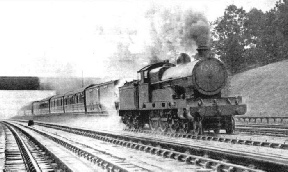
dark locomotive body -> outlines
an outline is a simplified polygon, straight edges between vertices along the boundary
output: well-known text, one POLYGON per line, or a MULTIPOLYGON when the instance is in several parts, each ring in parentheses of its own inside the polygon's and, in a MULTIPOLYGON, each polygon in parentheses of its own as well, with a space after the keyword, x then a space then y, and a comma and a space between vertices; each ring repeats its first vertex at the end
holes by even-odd
POLYGON ((193 132, 196 134, 202 134, 204 130, 214 130, 217 134, 220 129, 225 129, 227 133, 233 133, 235 126, 233 115, 243 115, 246 111, 246 105, 242 104, 242 97, 222 97, 221 92, 227 81, 227 70, 221 61, 211 57, 204 51, 208 50, 205 47, 199 51, 201 59, 191 62, 186 57, 179 60, 177 65, 165 62, 148 65, 137 72, 142 77, 138 80, 124 84, 119 90, 120 103, 119 114, 126 125, 131 128, 143 128, 147 123, 152 130, 159 130, 163 132, 193 132))

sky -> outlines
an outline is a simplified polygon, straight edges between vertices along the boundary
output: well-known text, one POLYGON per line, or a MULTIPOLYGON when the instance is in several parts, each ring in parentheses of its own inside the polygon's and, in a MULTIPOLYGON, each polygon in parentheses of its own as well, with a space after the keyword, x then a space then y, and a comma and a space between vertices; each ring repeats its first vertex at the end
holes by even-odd
POLYGON ((136 52, 144 51, 140 48, 148 42, 147 37, 149 38, 148 23, 143 16, 152 3, 156 3, 164 7, 168 7, 179 5, 184 8, 202 12, 206 15, 209 21, 213 21, 218 17, 222 16, 226 7, 232 3, 247 10, 255 7, 264 11, 271 9, 277 0, 176 0, 155 1, 149 0, 93 0, 29 0, 0 0, 0 76, 28 76, 51 77, 82 77, 105 77, 109 76, 108 60, 116 50, 116 42, 122 39, 114 28, 123 30, 132 28, 138 30, 137 37, 134 41, 135 45, 133 46, 131 51, 136 52), (99 28, 104 28, 105 32, 104 36, 99 34, 99 28))

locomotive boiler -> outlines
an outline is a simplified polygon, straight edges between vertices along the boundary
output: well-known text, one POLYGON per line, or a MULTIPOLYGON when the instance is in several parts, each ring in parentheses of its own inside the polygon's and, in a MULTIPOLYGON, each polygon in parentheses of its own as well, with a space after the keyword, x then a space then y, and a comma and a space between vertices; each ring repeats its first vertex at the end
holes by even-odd
POLYGON ((228 76, 227 71, 223 63, 219 60, 209 55, 209 48, 206 46, 198 47, 198 59, 191 62, 190 57, 183 53, 177 60, 176 66, 166 61, 148 65, 138 71, 140 79, 125 83, 119 90, 119 113, 124 124, 131 128, 140 129, 148 125, 151 130, 158 130, 162 132, 177 132, 201 134, 205 131, 212 130, 216 133, 221 129, 225 129, 228 134, 234 133, 235 127, 235 122, 233 118, 234 115, 243 115, 246 111, 246 105, 242 103, 242 97, 223 97, 221 92, 227 83, 228 76))

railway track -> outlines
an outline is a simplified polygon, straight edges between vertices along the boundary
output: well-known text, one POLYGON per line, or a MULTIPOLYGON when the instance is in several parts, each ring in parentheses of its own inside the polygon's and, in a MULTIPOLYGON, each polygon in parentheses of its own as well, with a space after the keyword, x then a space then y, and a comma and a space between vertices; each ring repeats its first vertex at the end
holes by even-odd
POLYGON ((218 135, 220 134, 214 135, 216 134, 202 135, 185 134, 177 133, 166 133, 148 130, 141 130, 129 129, 125 129, 125 131, 131 132, 138 133, 155 134, 164 136, 180 138, 186 138, 190 139, 208 141, 212 141, 228 143, 234 144, 249 145, 264 147, 267 147, 277 149, 283 149, 288 150, 288 144, 284 143, 278 143, 265 140, 266 141, 260 141, 249 139, 241 139, 241 137, 229 137, 229 135, 218 135))
POLYGON ((273 125, 269 124, 265 125, 266 124, 237 124, 236 127, 236 131, 248 133, 254 134, 258 134, 265 135, 274 136, 283 137, 288 136, 288 126, 286 125, 273 125))
MULTIPOLYGON (((285 141, 277 142, 265 139, 257 139, 249 137, 240 138, 244 136, 230 135, 226 135, 216 134, 212 133, 204 135, 196 135, 184 133, 169 133, 158 131, 147 130, 129 129, 124 129, 124 131, 136 133, 142 133, 156 135, 171 137, 178 138, 184 138, 197 140, 210 141, 221 142, 234 144, 249 145, 264 147, 272 148, 277 149, 281 149, 288 150, 288 145, 285 141)), ((26 123, 28 121, 19 120, 26 123)), ((238 126, 243 126, 239 124, 238 124, 238 126)), ((244 127, 248 127, 245 124, 244 127)))
POLYGON ((3 145, 5 150, 4 159, 4 164, 3 169, 6 171, 54 171, 62 169, 63 170, 69 171, 67 167, 59 161, 55 160, 55 156, 48 151, 45 147, 38 142, 32 138, 29 138, 20 133, 14 128, 8 125, 3 125, 3 130, 5 133, 5 145, 3 145))
MULTIPOLYGON (((109 156, 108 158, 103 154, 94 150, 88 148, 80 144, 71 143, 50 135, 46 133, 32 129, 27 128, 19 126, 20 125, 5 122, 6 125, 12 127, 10 128, 15 128, 29 137, 36 136, 37 140, 44 140, 45 145, 46 147, 49 141, 55 143, 49 146, 57 156, 53 157, 63 163, 60 171, 101 171, 121 172, 124 171, 150 171, 143 168, 132 165, 134 164, 124 163, 121 159, 109 156), (59 147, 61 150, 60 152, 59 147), (65 151, 62 150, 65 149, 65 151)), ((56 169, 52 171, 57 171, 56 169)))
MULTIPOLYGON (((147 148, 147 145, 138 143, 137 146, 134 144, 132 144, 136 146, 129 145, 133 143, 131 142, 128 144, 124 143, 122 144, 114 142, 114 144, 112 141, 104 140, 105 141, 115 145, 119 145, 124 148, 129 147, 129 152, 131 152, 131 148, 138 150, 136 154, 142 153, 140 154, 148 154, 144 152, 148 152, 150 156, 150 154, 160 155, 160 160, 163 161, 167 161, 171 164, 172 163, 176 163, 175 165, 176 169, 171 171, 191 171, 194 167, 193 168, 190 166, 197 166, 197 168, 201 167, 202 170, 209 171, 227 171, 231 172, 236 170, 239 171, 262 171, 260 170, 254 169, 250 167, 247 167, 217 160, 206 157, 206 158, 199 156, 194 156, 189 153, 182 153, 177 151, 173 151, 168 149, 163 148, 159 151, 159 147, 150 145, 147 148), (179 164, 177 166, 177 163, 181 163, 179 164), (161 152, 164 151, 165 149, 165 152, 161 152), (170 161, 173 160, 172 162, 170 161)), ((71 138, 71 140, 77 140, 77 138, 82 137, 80 140, 85 143, 87 149, 87 145, 86 143, 92 142, 90 141, 84 141, 87 136, 83 137, 82 132, 81 136, 74 134, 78 137, 76 138, 71 138)), ((58 128, 55 132, 59 135, 64 135, 66 136, 71 134, 67 134, 67 132, 60 134, 58 128)), ((49 131, 45 131, 45 134, 49 133, 49 131)), ((160 171, 158 170, 149 170, 152 171, 160 171)), ((37 131, 34 129, 36 132, 40 132, 39 130, 37 131)), ((95 140, 94 136, 92 140, 95 140)), ((161 161, 156 162, 159 164, 160 162, 161 161)), ((103 141, 101 138, 100 140, 103 141)), ((172 170, 167 170, 170 171, 172 170)))
POLYGON ((287 158, 275 157, 269 156, 267 153, 266 155, 249 153, 244 153, 240 151, 230 151, 213 148, 206 146, 206 147, 198 143, 193 145, 182 142, 177 142, 177 138, 173 139, 169 138, 163 139, 157 139, 154 137, 143 137, 142 135, 138 137, 136 135, 132 136, 131 134, 122 134, 92 131, 63 126, 53 125, 49 124, 37 123, 39 125, 60 130, 67 132, 71 132, 83 136, 87 136, 93 138, 99 139, 105 141, 118 145, 122 145, 126 146, 143 151, 145 151, 162 156, 171 158, 180 161, 187 162, 194 164, 200 163, 207 167, 214 169, 220 168, 220 171, 238 171, 246 171, 244 170, 252 171, 258 169, 266 171, 272 171, 276 169, 280 169, 280 171, 287 171, 287 158))
POLYGON ((284 125, 285 124, 265 124, 261 123, 263 124, 259 123, 261 124, 249 123, 236 123, 236 126, 239 127, 248 127, 263 128, 273 128, 284 129, 288 129, 288 124, 284 125))

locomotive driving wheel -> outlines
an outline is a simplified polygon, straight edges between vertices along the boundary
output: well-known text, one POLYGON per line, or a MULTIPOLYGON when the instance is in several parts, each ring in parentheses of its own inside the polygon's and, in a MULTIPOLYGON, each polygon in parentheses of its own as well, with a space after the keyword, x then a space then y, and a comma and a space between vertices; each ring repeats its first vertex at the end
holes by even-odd
POLYGON ((190 123, 190 121, 188 121, 182 120, 181 122, 181 126, 179 130, 179 133, 185 134, 189 133, 191 128, 190 123))
POLYGON ((169 125, 168 132, 171 133, 176 133, 177 132, 179 128, 179 124, 177 119, 171 119, 170 123, 169 121, 169 125))
POLYGON ((152 131, 156 131, 158 129, 159 125, 158 120, 149 119, 149 124, 152 131))
POLYGON ((149 124, 150 128, 152 131, 156 131, 159 127, 159 117, 156 116, 158 115, 154 112, 150 112, 152 113, 149 115, 149 124))
POLYGON ((122 116, 121 119, 124 124, 125 124, 128 129, 131 129, 133 126, 133 119, 131 115, 130 114, 126 114, 122 116))
POLYGON ((220 129, 214 129, 214 134, 219 134, 220 133, 220 129))
POLYGON ((144 124, 142 120, 141 121, 141 117, 139 113, 137 116, 136 114, 134 118, 133 119, 133 128, 136 129, 143 129, 144 128, 144 124))
POLYGON ((159 130, 162 132, 166 132, 168 130, 169 126, 169 121, 168 117, 170 116, 170 112, 168 111, 162 111, 160 112, 159 125, 159 130))
POLYGON ((203 130, 202 121, 200 120, 198 121, 193 121, 193 130, 194 134, 199 135, 203 134, 203 130))
POLYGON ((229 134, 233 134, 235 131, 235 120, 232 116, 231 119, 231 126, 230 124, 226 130, 226 133, 229 134))
POLYGON ((168 119, 166 118, 160 118, 159 121, 159 128, 161 132, 166 132, 169 127, 168 119))

